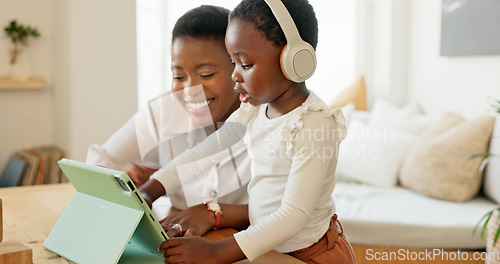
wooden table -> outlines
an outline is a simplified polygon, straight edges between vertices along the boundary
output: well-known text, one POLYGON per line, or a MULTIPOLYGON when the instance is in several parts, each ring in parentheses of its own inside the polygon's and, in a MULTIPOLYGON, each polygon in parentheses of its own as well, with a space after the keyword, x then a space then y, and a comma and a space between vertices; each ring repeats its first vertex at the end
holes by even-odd
MULTIPOLYGON (((51 263, 67 263, 70 262, 45 249, 42 245, 66 206, 76 192, 71 184, 67 183, 65 184, 58 184, 4 188, 0 188, 0 194, 3 204, 3 210, 4 234, 3 241, 18 241, 33 249, 33 262, 37 264, 51 263)), ((271 251, 251 263, 281 263, 285 264, 304 263, 296 259, 287 255, 279 253, 275 251, 271 251)), ((237 231, 233 229, 221 229, 207 233, 204 237, 212 241, 217 241, 229 237, 237 231)), ((247 259, 237 263, 250 263, 247 259)))

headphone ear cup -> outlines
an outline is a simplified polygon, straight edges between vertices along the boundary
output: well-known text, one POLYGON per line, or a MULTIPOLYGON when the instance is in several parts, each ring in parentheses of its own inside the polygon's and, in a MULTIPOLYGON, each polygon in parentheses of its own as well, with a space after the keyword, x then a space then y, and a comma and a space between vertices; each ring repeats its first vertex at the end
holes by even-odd
POLYGON ((287 66, 285 65, 288 65, 286 59, 287 61, 287 49, 288 45, 286 43, 282 50, 280 56, 280 65, 281 71, 286 78, 291 81, 293 81, 288 75, 286 69, 287 66))
POLYGON ((280 63, 281 67, 283 73, 286 78, 297 83, 303 82, 312 76, 316 68, 316 57, 314 48, 310 44, 306 42, 301 40, 294 43, 288 43, 283 49, 281 53, 280 59, 280 63))

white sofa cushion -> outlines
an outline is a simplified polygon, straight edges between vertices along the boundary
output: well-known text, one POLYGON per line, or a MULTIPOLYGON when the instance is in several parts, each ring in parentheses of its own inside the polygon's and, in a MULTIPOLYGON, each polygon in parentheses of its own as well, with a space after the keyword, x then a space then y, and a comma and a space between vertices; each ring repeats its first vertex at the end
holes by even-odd
POLYGON ((421 135, 419 134, 437 118, 433 115, 422 115, 418 103, 414 102, 398 108, 397 106, 384 100, 380 99, 375 102, 369 122, 370 127, 382 129, 391 129, 400 132, 410 133, 416 135, 421 135))
POLYGON ((486 196, 500 204, 500 114, 496 114, 496 118, 489 146, 489 152, 494 154, 494 156, 490 157, 486 170, 483 186, 483 190, 486 196))
POLYGON ((391 129, 385 129, 383 130, 369 127, 357 120, 352 119, 348 128, 347 138, 340 144, 340 148, 336 174, 339 179, 353 180, 363 183, 379 186, 396 186, 397 182, 399 168, 405 156, 410 149, 413 143, 417 140, 417 136, 407 133, 397 132, 391 129))
POLYGON ((462 203, 458 203, 431 198, 410 190, 400 187, 394 187, 386 188, 346 182, 337 182, 333 195, 340 221, 344 228, 346 236, 352 244, 377 246, 407 247, 416 248, 451 248, 472 249, 485 248, 486 242, 477 234, 472 236, 472 231, 475 225, 485 213, 496 207, 495 203, 483 197, 477 197, 462 203))

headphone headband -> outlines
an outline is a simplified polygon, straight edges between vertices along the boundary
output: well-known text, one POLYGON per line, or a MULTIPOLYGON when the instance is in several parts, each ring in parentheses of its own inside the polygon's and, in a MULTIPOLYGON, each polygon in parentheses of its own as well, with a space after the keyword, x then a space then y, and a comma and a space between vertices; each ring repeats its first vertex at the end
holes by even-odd
POLYGON ((309 78, 314 73, 316 66, 316 57, 314 48, 302 39, 296 26, 291 16, 286 7, 281 0, 264 0, 270 8, 272 12, 279 24, 285 36, 287 43, 283 49, 280 58, 280 63, 283 74, 288 79, 297 83, 303 82, 309 78))
POLYGON ((267 3, 278 22, 283 32, 288 43, 292 41, 302 40, 294 22, 290 14, 285 6, 281 0, 263 0, 267 3))

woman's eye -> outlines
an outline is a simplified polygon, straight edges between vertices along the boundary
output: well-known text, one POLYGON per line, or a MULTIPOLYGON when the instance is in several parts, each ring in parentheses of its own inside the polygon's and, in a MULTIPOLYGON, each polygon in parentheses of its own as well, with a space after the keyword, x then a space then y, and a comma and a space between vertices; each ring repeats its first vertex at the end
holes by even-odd
POLYGON ((241 65, 243 69, 247 70, 251 68, 252 68, 253 65, 251 64, 245 65, 247 64, 243 64, 241 65))
POLYGON ((216 73, 212 73, 208 74, 200 74, 200 76, 204 78, 208 78, 214 76, 215 74, 216 73))
POLYGON ((173 79, 179 81, 184 79, 186 77, 180 76, 174 76, 173 79))

